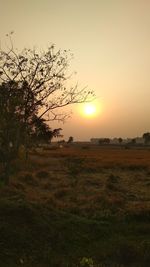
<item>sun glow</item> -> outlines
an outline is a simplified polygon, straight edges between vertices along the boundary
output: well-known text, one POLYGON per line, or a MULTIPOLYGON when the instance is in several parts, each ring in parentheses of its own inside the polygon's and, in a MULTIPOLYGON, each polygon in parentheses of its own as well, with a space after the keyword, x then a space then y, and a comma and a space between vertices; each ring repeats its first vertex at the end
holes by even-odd
POLYGON ((88 103, 80 104, 82 105, 78 106, 78 110, 80 114, 80 116, 84 118, 84 119, 88 119, 92 120, 91 119, 95 121, 95 119, 101 115, 102 115, 103 108, 102 107, 102 102, 98 100, 95 100, 95 101, 88 103))
POLYGON ((97 112, 96 105, 92 103, 87 103, 89 104, 84 104, 83 109, 83 115, 87 117, 94 117, 95 116, 97 112))

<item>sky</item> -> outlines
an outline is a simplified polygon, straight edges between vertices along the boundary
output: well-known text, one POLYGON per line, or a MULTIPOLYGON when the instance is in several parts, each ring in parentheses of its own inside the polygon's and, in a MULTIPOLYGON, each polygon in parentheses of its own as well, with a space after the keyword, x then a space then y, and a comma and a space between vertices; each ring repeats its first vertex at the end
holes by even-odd
POLYGON ((15 47, 22 49, 25 47, 35 47, 46 49, 50 44, 54 43, 57 49, 70 49, 74 56, 70 66, 70 72, 75 71, 77 72, 69 83, 78 82, 80 88, 85 86, 94 91, 97 97, 95 103, 98 111, 95 115, 90 117, 82 114, 82 105, 72 105, 69 109, 72 113, 71 118, 64 124, 52 123, 51 128, 62 127, 65 140, 72 135, 76 141, 88 140, 95 137, 130 137, 141 136, 145 132, 150 131, 150 106, 149 102, 150 98, 150 0, 0 0, 0 36, 1 44, 5 46, 6 38, 6 34, 13 30, 15 33, 13 38, 15 47))

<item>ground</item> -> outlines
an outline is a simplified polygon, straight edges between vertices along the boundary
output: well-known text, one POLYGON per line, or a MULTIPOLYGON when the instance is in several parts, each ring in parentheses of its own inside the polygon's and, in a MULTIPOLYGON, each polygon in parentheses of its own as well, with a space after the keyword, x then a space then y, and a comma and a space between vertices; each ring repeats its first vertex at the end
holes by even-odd
POLYGON ((0 266, 24 266, 28 267, 65 266, 123 266, 141 267, 149 266, 150 258, 150 227, 149 223, 150 215, 150 149, 143 147, 103 146, 93 146, 82 144, 72 144, 62 148, 55 146, 43 149, 36 149, 30 152, 29 160, 25 163, 23 159, 13 162, 10 182, 9 186, 0 185, 0 266))

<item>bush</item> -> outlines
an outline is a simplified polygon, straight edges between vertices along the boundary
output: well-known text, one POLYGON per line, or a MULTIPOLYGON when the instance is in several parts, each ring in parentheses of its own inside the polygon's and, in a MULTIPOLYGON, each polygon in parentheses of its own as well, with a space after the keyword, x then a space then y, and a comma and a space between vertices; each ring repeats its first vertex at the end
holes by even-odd
POLYGON ((67 159, 66 166, 67 164, 69 174, 73 177, 75 177, 81 173, 83 169, 83 159, 79 158, 73 158, 71 159, 67 159))
POLYGON ((93 258, 89 258, 83 257, 80 262, 80 267, 94 267, 94 263, 92 259, 93 258))

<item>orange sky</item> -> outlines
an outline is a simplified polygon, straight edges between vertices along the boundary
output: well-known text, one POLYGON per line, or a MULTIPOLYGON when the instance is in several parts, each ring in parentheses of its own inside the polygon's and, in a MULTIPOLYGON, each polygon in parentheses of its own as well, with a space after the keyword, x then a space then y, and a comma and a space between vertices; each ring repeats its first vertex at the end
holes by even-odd
POLYGON ((74 54, 74 58, 71 65, 70 71, 75 70, 78 74, 74 77, 74 81, 78 81, 80 86, 88 85, 89 89, 93 89, 98 97, 97 102, 102 110, 92 119, 81 115, 80 110, 81 106, 73 106, 69 108, 73 111, 72 119, 68 120, 65 124, 53 124, 52 127, 62 127, 65 139, 73 135, 75 140, 88 140, 92 137, 127 137, 140 136, 146 131, 150 131, 150 106, 149 104, 150 94, 150 1, 148 0, 41 0, 0 0, 0 36, 2 45, 5 45, 5 34, 13 30, 15 31, 15 46, 19 48, 30 47, 36 46, 44 49, 51 43, 55 43, 57 48, 70 49, 74 54))

